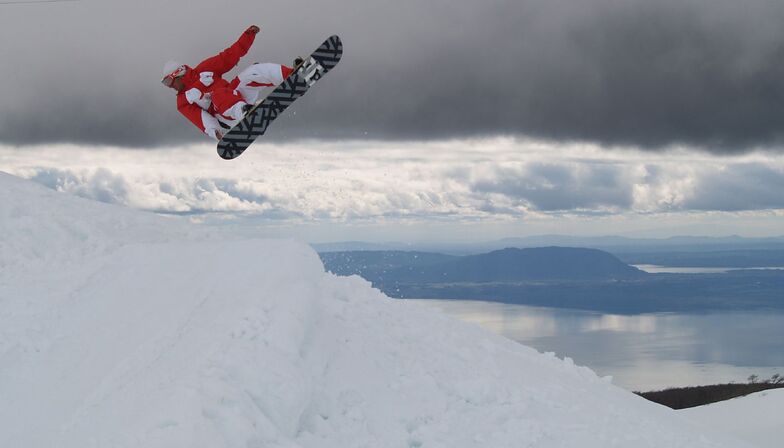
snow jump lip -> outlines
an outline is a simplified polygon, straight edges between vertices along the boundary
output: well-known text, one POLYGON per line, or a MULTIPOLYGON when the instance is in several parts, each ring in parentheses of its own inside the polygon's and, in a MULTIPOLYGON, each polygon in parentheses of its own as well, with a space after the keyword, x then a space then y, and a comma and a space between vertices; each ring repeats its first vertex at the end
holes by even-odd
POLYGON ((239 157, 257 138, 265 133, 269 125, 279 116, 298 98, 304 95, 312 85, 338 64, 343 54, 342 40, 334 34, 324 41, 304 62, 296 71, 292 73, 271 93, 222 138, 218 144, 217 151, 220 157, 226 160, 230 160, 239 157))

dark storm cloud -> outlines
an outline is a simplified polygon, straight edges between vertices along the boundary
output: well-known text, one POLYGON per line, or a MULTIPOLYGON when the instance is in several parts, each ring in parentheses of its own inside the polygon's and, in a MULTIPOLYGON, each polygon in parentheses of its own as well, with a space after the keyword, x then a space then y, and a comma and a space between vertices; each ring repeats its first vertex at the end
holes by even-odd
POLYGON ((721 152, 745 150, 758 145, 779 145, 784 129, 784 2, 760 0, 499 0, 297 1, 238 1, 228 2, 181 1, 161 2, 107 0, 19 7, 4 6, 0 15, 0 57, 4 61, 0 108, 0 141, 7 143, 73 142, 150 146, 202 140, 202 136, 175 112, 173 95, 158 83, 163 62, 172 58, 193 64, 230 44, 249 23, 260 23, 263 31, 243 64, 259 60, 289 63, 293 55, 308 53, 324 36, 335 32, 344 38, 346 55, 340 66, 282 120, 270 129, 269 138, 286 139, 301 137, 412 139, 512 134, 563 140, 585 140, 608 144, 629 144, 652 148, 681 143, 721 152))

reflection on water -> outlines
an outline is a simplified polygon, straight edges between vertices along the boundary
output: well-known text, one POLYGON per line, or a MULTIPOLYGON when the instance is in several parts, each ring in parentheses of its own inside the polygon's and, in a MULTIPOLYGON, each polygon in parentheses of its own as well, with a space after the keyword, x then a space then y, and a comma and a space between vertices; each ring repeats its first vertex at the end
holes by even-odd
POLYGON ((744 381, 751 373, 766 378, 776 373, 784 374, 784 312, 743 312, 700 314, 648 314, 627 316, 476 301, 414 300, 427 306, 435 307, 456 318, 471 322, 542 351, 552 351, 562 357, 568 356, 580 364, 589 366, 601 376, 612 375, 614 383, 631 390, 653 390, 667 387, 744 381))
POLYGON ((644 264, 638 264, 633 266, 643 271, 650 273, 669 273, 692 274, 706 274, 725 273, 736 270, 784 270, 784 267, 750 267, 746 268, 714 267, 675 267, 644 264))

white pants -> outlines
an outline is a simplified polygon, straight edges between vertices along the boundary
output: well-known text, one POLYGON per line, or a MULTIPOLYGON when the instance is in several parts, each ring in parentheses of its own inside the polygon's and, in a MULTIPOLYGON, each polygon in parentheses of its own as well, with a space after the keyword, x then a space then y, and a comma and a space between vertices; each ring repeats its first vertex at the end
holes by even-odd
POLYGON ((245 69, 237 76, 240 82, 236 90, 245 100, 249 104, 254 104, 262 100, 284 80, 281 65, 272 63, 255 63, 245 69))
POLYGON ((231 127, 238 123, 244 117, 243 106, 250 104, 255 104, 261 101, 281 83, 284 79, 281 65, 272 63, 255 63, 245 69, 237 76, 239 83, 234 92, 240 96, 245 101, 240 101, 221 113, 218 119, 231 127))

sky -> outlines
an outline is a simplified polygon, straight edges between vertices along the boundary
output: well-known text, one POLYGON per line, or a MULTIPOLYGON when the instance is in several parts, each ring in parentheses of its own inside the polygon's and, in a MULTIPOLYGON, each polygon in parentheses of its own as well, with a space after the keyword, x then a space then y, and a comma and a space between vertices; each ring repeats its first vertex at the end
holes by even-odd
POLYGON ((641 0, 335 1, 226 1, 84 1, 0 6, 0 49, 5 81, 0 88, 0 169, 62 191, 160 213, 182 214, 199 221, 235 225, 265 234, 323 241, 362 238, 375 240, 476 239, 549 233, 667 236, 677 234, 769 236, 784 234, 784 167, 782 139, 784 127, 784 3, 775 1, 679 0, 641 0), (341 35, 345 54, 339 66, 287 112, 249 152, 231 163, 217 159, 213 144, 176 112, 174 94, 159 83, 164 62, 173 59, 193 65, 230 45, 252 23, 262 29, 240 69, 253 61, 286 63, 313 50, 328 34, 341 35))

